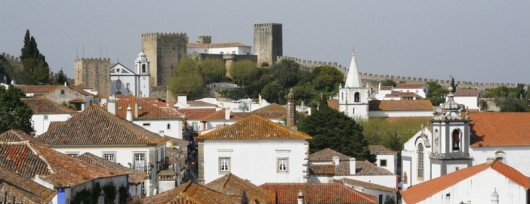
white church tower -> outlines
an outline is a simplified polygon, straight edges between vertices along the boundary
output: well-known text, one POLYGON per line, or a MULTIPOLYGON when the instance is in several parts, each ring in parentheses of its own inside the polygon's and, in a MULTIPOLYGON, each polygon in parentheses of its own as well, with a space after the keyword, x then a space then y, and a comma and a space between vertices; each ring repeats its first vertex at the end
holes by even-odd
POLYGON ((339 111, 343 112, 348 116, 354 119, 359 120, 368 120, 369 93, 369 89, 362 86, 361 80, 359 76, 356 61, 353 53, 351 62, 344 87, 341 86, 339 89, 339 111))
POLYGON ((466 168, 472 165, 472 159, 469 154, 470 142, 470 121, 466 111, 465 115, 463 115, 465 108, 462 104, 459 104, 454 101, 453 87, 449 87, 449 94, 447 95, 446 102, 435 108, 432 123, 432 152, 430 156, 432 173, 431 171, 431 179, 439 177, 453 172, 460 169, 466 168))
POLYGON ((150 62, 143 51, 141 51, 138 55, 137 59, 135 60, 136 76, 137 92, 135 96, 144 98, 150 96, 150 74, 149 72, 150 68, 149 66, 150 62))
POLYGON ((143 51, 139 53, 137 58, 134 62, 134 69, 130 69, 119 63, 114 64, 110 69, 109 73, 111 81, 111 94, 122 94, 126 95, 131 94, 138 98, 144 98, 150 96, 150 79, 149 66, 150 62, 143 51))

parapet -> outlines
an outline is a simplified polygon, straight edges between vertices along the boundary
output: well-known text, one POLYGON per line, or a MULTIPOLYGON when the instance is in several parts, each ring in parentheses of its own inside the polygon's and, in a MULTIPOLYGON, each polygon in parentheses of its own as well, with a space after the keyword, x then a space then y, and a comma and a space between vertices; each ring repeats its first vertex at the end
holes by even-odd
POLYGON ((109 62, 110 64, 110 58, 78 58, 75 60, 76 62, 79 61, 94 62, 109 62))
POLYGON ((187 34, 184 32, 180 33, 170 32, 148 32, 146 33, 142 33, 142 38, 145 37, 172 37, 183 38, 187 38, 187 34))
POLYGON ((9 61, 16 62, 20 62, 20 58, 18 57, 16 57, 8 53, 2 52, 0 55, 2 56, 9 61))
POLYGON ((261 23, 259 24, 254 24, 254 27, 271 26, 280 26, 283 24, 279 23, 261 23))

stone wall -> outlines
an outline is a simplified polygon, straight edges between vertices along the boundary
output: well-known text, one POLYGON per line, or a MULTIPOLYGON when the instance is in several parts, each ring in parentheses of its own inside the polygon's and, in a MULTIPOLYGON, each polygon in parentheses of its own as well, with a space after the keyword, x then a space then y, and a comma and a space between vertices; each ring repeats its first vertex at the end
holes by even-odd
POLYGON ((110 75, 110 58, 79 58, 75 60, 74 66, 75 76, 74 83, 76 86, 80 85, 84 88, 95 88, 101 96, 105 97, 110 95, 111 88, 110 75))
POLYGON ((282 56, 283 54, 282 24, 276 23, 266 23, 262 24, 254 24, 254 54, 257 55, 258 65, 259 67, 262 63, 266 63, 270 65, 274 64, 276 61, 278 56, 282 56))

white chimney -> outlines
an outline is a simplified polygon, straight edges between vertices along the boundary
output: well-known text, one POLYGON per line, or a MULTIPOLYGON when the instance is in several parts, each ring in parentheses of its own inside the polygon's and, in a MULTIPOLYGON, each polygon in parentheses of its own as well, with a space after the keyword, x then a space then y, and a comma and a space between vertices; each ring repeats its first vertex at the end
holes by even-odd
POLYGON ((339 158, 338 156, 337 156, 333 156, 332 159, 335 166, 339 165, 339 161, 340 163, 339 158))
POLYGON ((297 199, 297 204, 304 204, 304 196, 302 192, 300 191, 299 191, 297 199))
POLYGON ((185 105, 186 107, 187 103, 187 95, 179 95, 177 99, 177 103, 182 104, 180 105, 185 105))
POLYGON ((127 109, 126 119, 127 121, 131 121, 133 120, 132 111, 131 107, 129 105, 127 109))
POLYGON ((378 84, 378 94, 381 89, 382 83, 380 81, 378 84))
POLYGON ((114 96, 110 96, 107 103, 107 111, 112 114, 115 115, 116 111, 115 97, 114 96))
POLYGON ((65 80, 64 85, 66 88, 67 86, 67 82, 65 80))
POLYGON ((351 157, 349 161, 350 171, 350 175, 355 175, 356 173, 356 159, 353 157, 351 157))
POLYGON ((230 120, 230 114, 231 112, 229 108, 225 108, 225 120, 230 120))

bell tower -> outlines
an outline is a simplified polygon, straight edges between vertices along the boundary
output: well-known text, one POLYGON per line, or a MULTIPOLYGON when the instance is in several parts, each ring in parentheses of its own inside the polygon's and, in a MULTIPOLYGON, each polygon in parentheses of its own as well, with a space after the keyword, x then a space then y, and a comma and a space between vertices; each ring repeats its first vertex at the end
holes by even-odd
POLYGON ((468 167, 472 165, 472 159, 469 154, 470 144, 470 122, 467 111, 463 105, 454 102, 453 87, 449 87, 449 94, 447 95, 446 102, 440 104, 440 106, 434 108, 432 123, 432 153, 430 156, 432 164, 431 168, 432 172, 431 179, 468 167))
POLYGON ((348 116, 356 120, 368 120, 369 92, 369 88, 363 87, 358 72, 355 56, 356 55, 352 54, 352 58, 350 66, 347 75, 346 81, 344 86, 339 87, 339 110, 348 116))
POLYGON ((150 81, 150 62, 146 55, 142 50, 138 55, 137 59, 135 61, 136 87, 137 94, 136 92, 135 95, 137 97, 149 97, 150 95, 150 90, 151 86, 150 81))

